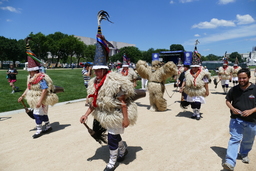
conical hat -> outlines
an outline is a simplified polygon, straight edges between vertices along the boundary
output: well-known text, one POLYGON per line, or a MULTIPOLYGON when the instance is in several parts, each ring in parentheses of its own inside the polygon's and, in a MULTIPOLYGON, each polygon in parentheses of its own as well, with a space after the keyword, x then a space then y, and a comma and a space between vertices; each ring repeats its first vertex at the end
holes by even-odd
POLYGON ((101 28, 100 24, 102 19, 108 20, 109 14, 105 11, 102 10, 98 12, 98 29, 96 39, 97 39, 96 48, 94 59, 94 64, 92 69, 109 69, 107 63, 109 52, 109 46, 113 47, 113 45, 107 41, 103 35, 102 36, 101 28))
POLYGON ((199 52, 198 54, 197 47, 198 46, 195 46, 192 58, 192 63, 190 67, 200 67, 201 65, 201 56, 199 52))
POLYGON ((228 65, 228 58, 226 54, 227 54, 227 52, 226 50, 223 60, 223 65, 228 65))
POLYGON ((123 59, 123 63, 122 67, 129 67, 128 60, 129 60, 124 52, 123 59))
POLYGON ((35 71, 40 69, 41 63, 41 62, 31 50, 29 43, 29 39, 30 40, 32 39, 28 37, 27 39, 26 37, 26 52, 28 56, 27 57, 28 64, 27 69, 29 71, 35 71))

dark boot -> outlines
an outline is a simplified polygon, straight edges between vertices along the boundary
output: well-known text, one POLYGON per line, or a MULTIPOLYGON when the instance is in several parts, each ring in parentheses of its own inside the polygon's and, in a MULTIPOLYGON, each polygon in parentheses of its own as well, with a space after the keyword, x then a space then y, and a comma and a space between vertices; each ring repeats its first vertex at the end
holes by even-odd
POLYGON ((118 143, 119 155, 117 159, 118 162, 122 162, 125 158, 125 157, 128 153, 128 151, 123 142, 124 141, 121 141, 118 143))
POLYGON ((32 136, 34 139, 40 137, 43 133, 42 129, 42 125, 37 125, 36 128, 37 128, 37 132, 32 136))

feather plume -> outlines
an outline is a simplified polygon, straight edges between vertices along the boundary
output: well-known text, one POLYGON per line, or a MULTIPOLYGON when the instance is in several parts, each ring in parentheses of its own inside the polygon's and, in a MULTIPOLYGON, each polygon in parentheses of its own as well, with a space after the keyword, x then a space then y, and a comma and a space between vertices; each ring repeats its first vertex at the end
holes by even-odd
POLYGON ((27 37, 25 40, 26 44, 26 52, 28 56, 29 56, 36 61, 40 63, 41 63, 43 62, 36 57, 36 56, 31 50, 29 43, 30 39, 31 40, 33 39, 31 37, 27 37))
POLYGON ((109 15, 106 11, 102 10, 100 11, 99 11, 97 16, 98 20, 98 25, 100 25, 102 20, 106 20, 110 22, 110 23, 114 23, 113 22, 109 20, 109 15))

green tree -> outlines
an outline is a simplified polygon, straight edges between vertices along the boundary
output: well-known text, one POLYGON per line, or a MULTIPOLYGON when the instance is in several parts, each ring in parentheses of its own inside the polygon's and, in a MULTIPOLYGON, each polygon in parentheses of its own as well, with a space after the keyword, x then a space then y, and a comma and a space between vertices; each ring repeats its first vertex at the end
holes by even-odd
POLYGON ((142 51, 141 54, 142 52, 142 56, 141 60, 143 60, 149 63, 151 63, 152 59, 152 53, 155 53, 155 50, 152 48, 151 48, 146 51, 142 51))
POLYGON ((220 60, 220 57, 213 54, 210 54, 205 57, 207 61, 216 61, 220 60))
POLYGON ((62 57, 64 60, 68 58, 69 56, 71 60, 70 59, 70 64, 73 63, 73 60, 72 60, 77 50, 77 53, 81 53, 83 46, 81 46, 80 41, 80 40, 72 35, 68 36, 66 36, 58 41, 61 43, 59 43, 60 47, 60 53, 62 57))
POLYGON ((233 63, 235 62, 236 58, 237 58, 239 63, 243 62, 242 57, 238 52, 233 52, 229 55, 229 59, 227 59, 233 63))
POLYGON ((118 60, 122 62, 123 60, 123 56, 125 52, 126 56, 126 57, 130 59, 130 61, 135 63, 140 59, 142 59, 142 55, 141 51, 136 47, 130 46, 128 47, 124 47, 120 49, 119 48, 119 53, 116 54, 111 57, 111 61, 114 62, 116 62, 118 60))
POLYGON ((95 45, 88 45, 85 51, 85 58, 87 62, 93 62, 95 53, 96 47, 95 45))
POLYGON ((48 49, 47 41, 47 37, 43 34, 40 32, 36 34, 32 34, 34 33, 32 31, 29 35, 29 38, 30 36, 32 40, 30 41, 29 42, 32 52, 34 52, 38 59, 45 61, 49 60, 48 59, 48 53, 46 52, 50 51, 48 49))
POLYGON ((56 33, 47 35, 47 42, 46 42, 48 47, 48 51, 51 52, 52 60, 51 62, 53 63, 56 62, 55 66, 56 68, 61 59, 63 63, 64 62, 67 62, 68 57, 65 53, 65 50, 63 46, 65 44, 61 41, 66 37, 68 37, 68 35, 60 32, 54 32, 56 33), (53 60, 56 59, 56 61, 53 60))
MULTIPOLYGON (((3 64, 3 60, 4 62, 7 58, 7 45, 8 47, 7 43, 8 39, 2 36, 0 36, 0 59, 1 63, 3 64)), ((3 65, 1 67, 2 69, 3 67, 3 65)))
POLYGON ((80 60, 84 58, 85 60, 86 55, 85 57, 85 53, 87 49, 87 45, 82 42, 83 41, 78 40, 78 41, 74 49, 77 61, 77 67, 79 64, 80 60))
POLYGON ((172 44, 170 47, 170 51, 177 51, 181 50, 185 51, 184 47, 180 44, 172 44))

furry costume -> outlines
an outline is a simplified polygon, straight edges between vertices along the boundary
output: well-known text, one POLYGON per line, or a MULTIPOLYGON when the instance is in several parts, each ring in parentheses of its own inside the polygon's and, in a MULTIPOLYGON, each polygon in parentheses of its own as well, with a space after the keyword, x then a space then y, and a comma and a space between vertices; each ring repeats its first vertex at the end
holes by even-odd
MULTIPOLYGON (((27 102, 30 106, 32 108, 36 108, 36 106, 41 96, 42 91, 41 91, 40 87, 40 83, 36 83, 38 84, 30 84, 30 88, 28 92, 26 94, 26 98, 27 102)), ((53 105, 57 103, 58 101, 58 97, 54 92, 53 94, 54 88, 53 83, 51 79, 47 74, 43 74, 44 76, 43 80, 44 79, 47 82, 48 86, 47 92, 48 91, 46 98, 44 99, 42 103, 45 105, 53 105)), ((27 81, 27 85, 29 85, 29 83, 39 74, 35 74, 31 79, 29 74, 27 81)))
POLYGON ((152 61, 152 67, 148 66, 146 62, 146 61, 139 60, 136 65, 136 69, 139 75, 143 78, 148 79, 148 87, 150 102, 150 106, 157 110, 158 111, 165 111, 167 108, 166 98, 165 100, 163 97, 165 89, 165 85, 164 84, 167 78, 177 74, 178 73, 176 65, 172 62, 168 62, 162 66, 161 62, 157 61, 152 61))
POLYGON ((220 68, 219 66, 219 73, 218 73, 220 76, 222 80, 229 80, 231 76, 232 71, 232 67, 231 66, 227 66, 227 67, 225 70, 222 65, 220 68))
MULTIPOLYGON (((138 77, 134 70, 132 68, 128 68, 127 76, 126 74, 122 75, 127 77, 125 78, 127 78, 131 81, 136 80, 138 77)), ((119 70, 121 71, 118 71, 122 74, 123 69, 123 68, 119 70)))
POLYGON ((193 96, 201 96, 205 97, 206 90, 205 89, 204 84, 205 84, 203 80, 202 79, 206 76, 208 79, 209 81, 210 77, 210 73, 206 71, 202 70, 200 72, 198 76, 194 79, 194 77, 190 74, 191 69, 185 73, 186 82, 185 80, 186 84, 186 85, 184 89, 184 92, 188 95, 192 97, 193 96))
POLYGON ((242 68, 239 66, 235 67, 232 67, 232 75, 233 77, 237 77, 238 75, 237 76, 238 71, 242 68))
MULTIPOLYGON (((125 93, 126 100, 128 109, 128 116, 130 123, 130 125, 134 125, 136 123, 137 117, 137 106, 131 99, 131 97, 135 95, 135 93, 132 82, 131 82, 127 79, 118 73, 112 72, 110 72, 107 76, 105 81, 98 93, 97 102, 98 107, 96 107, 92 113, 92 114, 97 121, 99 121, 102 126, 103 127, 107 129, 115 128, 116 127, 122 125, 123 120, 123 116, 121 108, 121 104, 119 100, 116 98, 117 94, 121 91, 125 93)), ((93 94, 95 91, 94 83, 95 81, 95 77, 89 81, 88 91, 88 94, 93 94)), ((92 103, 93 99, 94 98, 89 98, 89 103, 92 103)))

